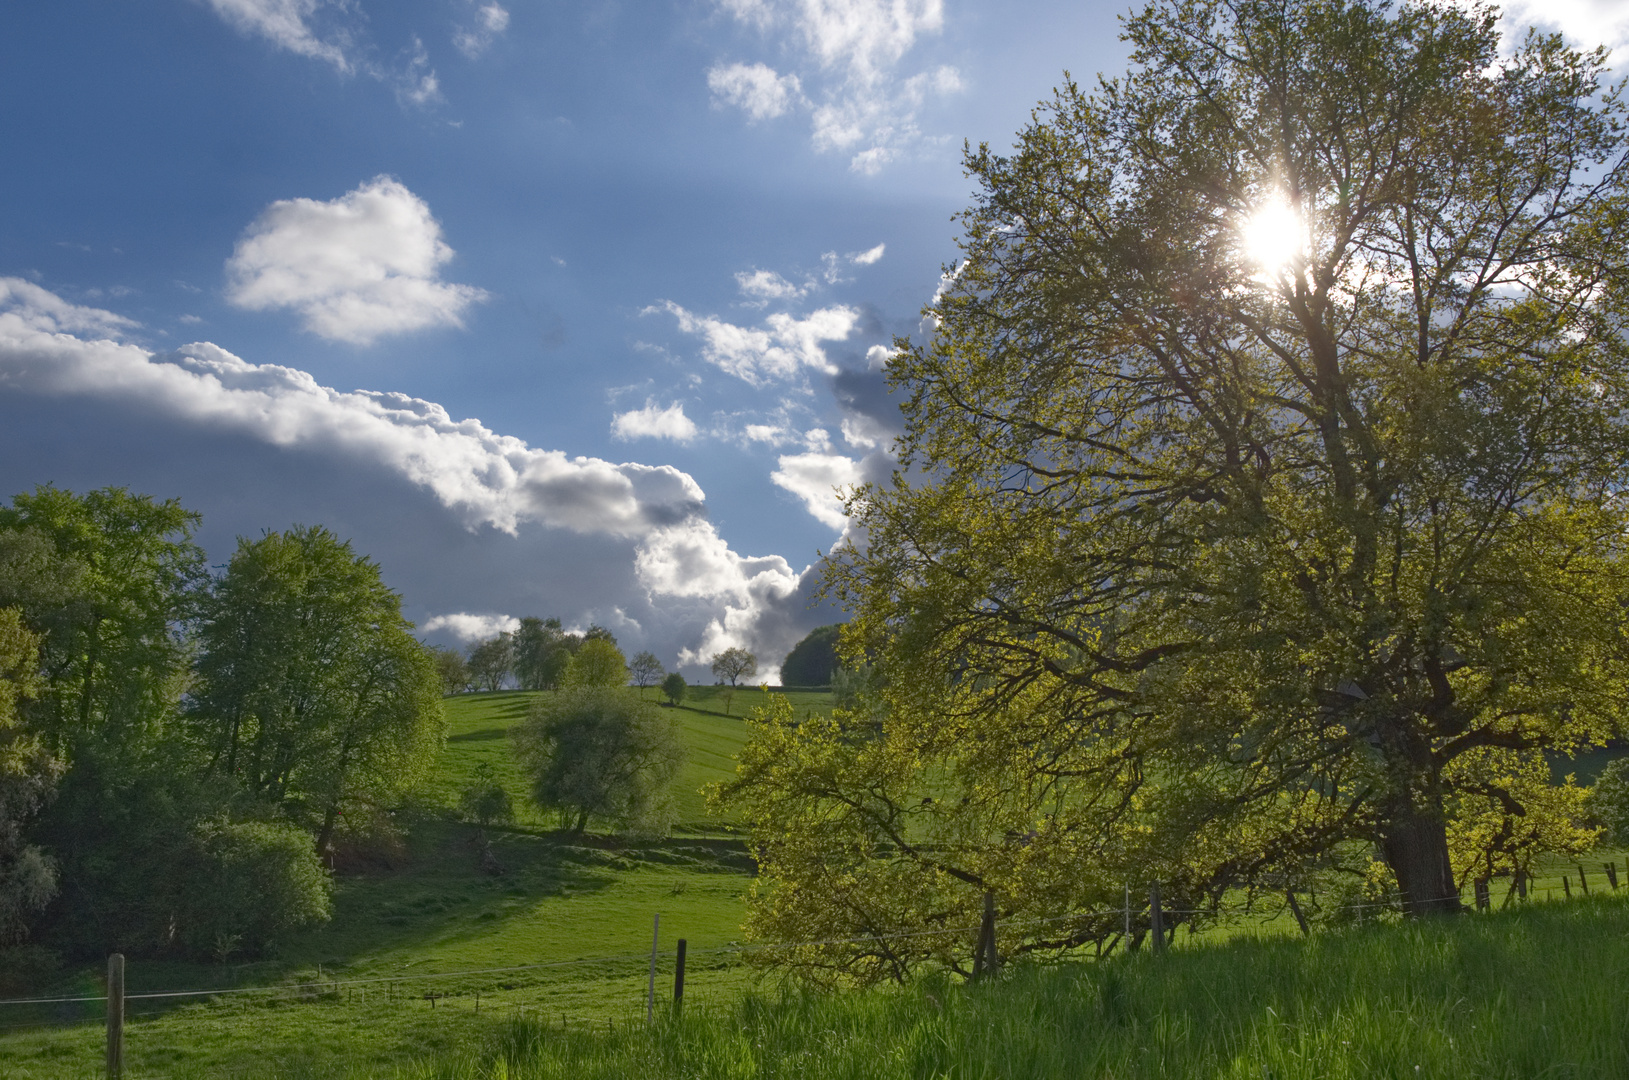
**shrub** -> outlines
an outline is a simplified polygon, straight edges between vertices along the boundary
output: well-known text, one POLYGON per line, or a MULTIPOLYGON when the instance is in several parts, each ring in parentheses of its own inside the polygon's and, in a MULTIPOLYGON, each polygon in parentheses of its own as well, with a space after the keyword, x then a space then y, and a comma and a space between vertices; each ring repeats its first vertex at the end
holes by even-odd
POLYGON ((1590 792, 1588 806, 1593 816, 1606 830, 1605 841, 1614 846, 1629 846, 1629 757, 1613 760, 1603 770, 1590 792))
POLYGON ((465 818, 484 827, 494 823, 507 823, 513 821, 513 808, 511 796, 496 780, 490 763, 482 762, 476 766, 473 778, 461 793, 460 806, 465 818))
POLYGON ((327 921, 332 913, 330 877, 319 861, 308 832, 287 823, 229 822, 219 819, 202 823, 195 832, 186 887, 179 895, 179 943, 187 953, 223 960, 234 952, 261 954, 284 933, 327 921))

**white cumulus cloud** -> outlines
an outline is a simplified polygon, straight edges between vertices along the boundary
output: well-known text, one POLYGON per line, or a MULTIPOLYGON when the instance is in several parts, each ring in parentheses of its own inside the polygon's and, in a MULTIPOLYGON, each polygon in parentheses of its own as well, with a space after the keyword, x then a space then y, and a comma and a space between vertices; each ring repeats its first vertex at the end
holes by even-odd
POLYGON ((1501 28, 1507 49, 1519 44, 1529 27, 1560 32, 1571 46, 1584 48, 1606 47, 1612 55, 1612 62, 1621 66, 1629 52, 1629 9, 1619 0, 1508 0, 1502 6, 1501 28))
POLYGON ((752 121, 774 118, 782 115, 802 99, 800 80, 794 75, 781 76, 772 68, 762 63, 746 64, 718 65, 708 71, 707 81, 717 103, 740 107, 752 121))
POLYGON ((797 637, 788 638, 784 630, 792 603, 808 572, 798 573, 782 556, 746 557, 733 551, 707 522, 695 521, 661 531, 642 544, 634 562, 639 580, 654 593, 670 596, 708 598, 722 607, 708 623, 698 644, 679 651, 681 664, 707 663, 711 655, 737 645, 760 651, 760 675, 773 680, 778 670, 778 659, 797 637))
POLYGON ((872 265, 879 261, 884 256, 886 245, 881 242, 872 248, 861 252, 849 254, 848 259, 852 264, 861 265, 872 265))
POLYGON ((770 314, 761 328, 739 326, 711 316, 698 316, 669 300, 651 311, 664 310, 675 316, 681 331, 702 338, 702 356, 723 370, 757 386, 772 378, 789 379, 806 367, 832 375, 837 369, 823 351, 822 342, 845 340, 857 328, 860 315, 858 309, 841 305, 818 309, 802 319, 787 313, 770 314))
POLYGON ((210 343, 196 343, 161 356, 121 339, 134 325, 117 315, 73 305, 23 279, 0 278, 0 386, 10 391, 102 397, 192 424, 235 430, 272 445, 318 447, 387 466, 429 491, 472 527, 485 524, 512 534, 523 520, 580 532, 638 537, 701 514, 706 496, 691 477, 673 467, 611 462, 530 447, 518 438, 497 434, 474 419, 455 420, 439 404, 397 393, 362 390, 343 392, 321 385, 307 372, 279 365, 250 363, 210 343))
MULTIPOLYGON (((77 305, 25 279, 0 276, 0 394, 113 402, 124 415, 171 428, 221 432, 256 443, 322 454, 334 461, 383 467, 425 491, 476 537, 507 534, 531 545, 544 535, 608 539, 587 549, 612 564, 584 567, 584 572, 627 583, 625 593, 606 597, 602 617, 638 630, 639 623, 623 611, 631 603, 656 623, 685 663, 702 663, 721 648, 739 644, 760 653, 766 669, 810 628, 810 568, 797 570, 781 556, 750 557, 734 552, 705 517, 705 494, 690 476, 671 466, 620 463, 531 447, 523 440, 494 432, 475 419, 455 420, 437 403, 386 391, 335 391, 297 368, 249 362, 207 342, 158 355, 134 341, 142 326, 113 312, 77 305)), ((468 641, 514 625, 507 614, 462 610, 455 601, 424 622, 424 629, 468 641)), ((585 557, 579 540, 563 545, 585 557)))
POLYGON ((676 402, 664 409, 656 406, 654 402, 648 400, 644 407, 615 415, 612 424, 612 434, 623 441, 639 438, 665 438, 680 442, 688 442, 696 437, 698 429, 694 422, 685 415, 682 403, 676 402))
POLYGON ((334 30, 325 39, 312 27, 312 19, 322 8, 343 9, 344 3, 332 3, 327 0, 206 0, 209 6, 224 20, 242 33, 261 36, 279 47, 300 55, 328 62, 341 72, 352 71, 352 62, 345 53, 350 42, 349 34, 334 30))
POLYGON ((900 80, 895 69, 922 37, 940 32, 944 24, 943 0, 718 0, 720 7, 735 20, 778 38, 780 47, 803 60, 804 75, 780 75, 763 64, 716 65, 707 75, 716 96, 746 109, 753 120, 805 105, 812 108, 813 142, 817 150, 852 150, 851 169, 872 174, 921 137, 915 117, 930 94, 952 94, 962 88, 958 72, 944 65, 900 80), (794 91, 770 99, 771 83, 778 85, 795 78, 794 91), (732 71, 732 97, 722 93, 715 81, 732 71), (813 86, 811 101, 802 95, 803 86, 813 86), (749 101, 774 112, 755 113, 749 101), (754 71, 750 87, 745 72, 754 71))
POLYGON ((498 37, 507 31, 510 21, 510 12, 495 1, 478 5, 471 24, 457 29, 453 37, 454 46, 468 59, 476 59, 486 51, 498 37))
POLYGON ((755 270, 751 272, 739 272, 734 275, 740 291, 743 295, 760 300, 788 300, 801 298, 807 290, 793 283, 774 271, 755 270))
POLYGON ((481 614, 458 612, 434 616, 424 621, 420 629, 426 633, 444 632, 463 642, 468 643, 488 640, 502 633, 512 632, 520 627, 519 618, 502 614, 481 614))
POLYGON ((298 312, 306 329, 325 338, 366 346, 381 337, 436 326, 460 326, 467 307, 488 297, 483 289, 441 281, 440 268, 454 256, 427 204, 398 181, 382 175, 329 202, 300 198, 273 202, 246 231, 227 263, 229 301, 250 310, 285 308, 298 312))
POLYGON ((802 499, 806 508, 817 520, 835 529, 843 529, 848 522, 842 503, 843 494, 865 479, 861 463, 844 455, 816 452, 794 455, 781 455, 778 460, 779 467, 770 477, 779 486, 802 499))

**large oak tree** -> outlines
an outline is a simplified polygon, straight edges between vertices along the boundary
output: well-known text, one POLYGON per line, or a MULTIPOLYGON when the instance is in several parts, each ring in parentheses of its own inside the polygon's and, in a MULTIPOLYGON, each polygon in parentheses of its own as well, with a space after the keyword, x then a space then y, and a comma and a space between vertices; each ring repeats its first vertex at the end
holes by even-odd
MULTIPOLYGON (((1171 0, 1127 19, 1131 71, 1088 92, 1070 82, 1037 112, 1010 155, 979 147, 965 162, 980 187, 928 341, 902 344, 888 374, 905 402, 904 473, 850 503, 866 545, 847 551, 833 577, 856 612, 844 643, 875 657, 884 689, 875 711, 832 728, 768 724, 747 756, 736 792, 758 823, 774 888, 755 917, 768 934, 847 908, 878 924, 966 920, 986 887, 1010 910, 1050 916, 1120 905, 1120 882, 1161 878, 1194 911, 1241 884, 1294 883, 1345 845, 1371 845, 1409 913, 1454 909, 1475 859, 1449 841, 1513 835, 1498 824, 1577 805, 1551 795, 1539 755, 1611 736, 1624 709, 1629 362, 1623 337, 1629 253, 1623 102, 1600 83, 1605 59, 1536 35, 1502 58, 1492 10, 1351 0, 1171 0)), ((1068 944, 1110 932, 1084 919, 1029 934, 1028 944, 1068 944)), ((873 949, 873 971, 896 961, 873 949)))

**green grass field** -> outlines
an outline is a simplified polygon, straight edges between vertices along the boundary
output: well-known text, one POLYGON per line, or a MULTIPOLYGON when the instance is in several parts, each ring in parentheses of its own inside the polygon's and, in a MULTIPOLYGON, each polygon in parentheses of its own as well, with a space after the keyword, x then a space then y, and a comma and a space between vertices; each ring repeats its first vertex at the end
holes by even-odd
MULTIPOLYGON (((848 1015, 827 999, 765 1003, 763 983, 733 953, 753 866, 729 822, 708 818, 700 788, 730 776, 746 733, 742 717, 762 698, 759 690, 696 687, 678 712, 690 751, 675 792, 680 826, 667 841, 639 843, 569 836, 525 800, 523 779, 509 752, 508 730, 523 719, 536 694, 516 692, 462 695, 448 700, 448 747, 406 831, 406 846, 391 859, 337 876, 334 920, 318 930, 291 939, 270 959, 226 966, 131 961, 130 992, 282 985, 278 992, 130 1002, 129 1077, 391 1075, 435 1060, 429 1075, 492 1075, 503 1038, 534 1039, 546 1021, 550 1050, 515 1063, 523 1075, 554 1076, 565 1070, 556 1052, 598 1062, 585 1075, 755 1075, 870 1075, 863 1072, 809 1072, 741 1048, 735 1037, 759 1019, 788 1028, 769 1040, 796 1057, 788 1024, 834 1024, 855 1041, 880 1024, 909 1046, 929 1035, 898 1009, 920 1009, 928 993, 945 1002, 949 988, 867 996, 872 1013, 848 1015), (719 1061, 749 1062, 744 1071, 694 1064, 680 1043, 600 1033, 642 1026, 653 915, 662 921, 659 999, 670 994, 672 943, 683 936, 691 946, 687 993, 697 1037, 719 1061), (516 799, 516 824, 485 832, 504 873, 482 874, 475 829, 449 813, 480 763, 487 762, 516 799)), ((65 1003, 0 1013, 0 1077, 45 1080, 96 1075, 101 1048, 100 1003, 65 1003)), ((1259 911, 1197 938, 1183 935, 1173 956, 1240 948, 1271 949, 1258 938, 1292 938, 1294 921, 1259 911)), ((1562 897, 1560 874, 1574 867, 1555 862, 1535 884, 1533 913, 1562 897)), ((52 989, 67 995, 100 993, 96 970, 84 969, 52 989)), ((1004 1065, 937 1073, 914 1066, 898 1075, 1053 1075, 1004 1071, 1004 1065)), ((799 715, 830 707, 825 694, 797 690, 788 696, 799 715)), ((1013 995, 1054 995, 1037 980, 1052 976, 1015 972, 1013 995)), ((1612 857, 1629 880, 1621 852, 1586 862, 1598 895, 1607 888, 1598 863, 1612 857)), ((1597 919, 1622 919, 1619 905, 1591 899, 1597 919)), ((1518 913, 1505 925, 1519 929, 1556 916, 1518 913)), ((976 1017, 981 990, 956 997, 976 1017)), ((1119 1064, 1101 1076, 1200 1075, 1121 1072, 1119 1064)), ((1336 1070, 1330 1076, 1388 1075, 1336 1070)), ((852 1060, 865 1060, 854 1041, 852 1060)))
MULTIPOLYGON (((345 991, 354 1017, 336 1025, 331 1000, 316 1007, 296 994, 252 994, 200 1006, 170 1001, 131 1003, 132 1076, 163 1076, 189 1062, 223 1070, 322 1053, 331 1028, 367 1060, 398 1062, 441 1045, 437 1030, 451 1037, 480 992, 485 1010, 530 1008, 592 1024, 633 1012, 643 1002, 654 915, 661 915, 664 952, 681 936, 697 951, 726 947, 738 937, 753 864, 727 822, 708 818, 701 788, 733 774, 735 752, 746 741, 743 716, 760 697, 760 690, 696 687, 678 710, 690 754, 675 785, 678 827, 667 841, 627 843, 591 836, 575 840, 525 798, 525 784, 509 750, 508 729, 523 720, 537 693, 509 692, 460 695, 447 700, 448 742, 402 850, 390 862, 336 877, 334 919, 322 928, 290 939, 271 960, 225 966, 132 960, 127 975, 130 993, 269 985, 299 980, 392 979, 345 991), (482 761, 515 798, 516 824, 485 831, 504 874, 482 874, 475 827, 454 820, 450 812, 482 761), (448 979, 428 977, 438 973, 548 964, 561 966, 448 979), (422 1030, 417 1010, 430 1010, 427 992, 453 995, 435 1003, 437 1028, 422 1030), (241 1039, 246 1022, 255 1037, 241 1039)), ((0 1077, 84 1076, 83 1064, 96 1059, 100 1028, 94 1025, 36 1030, 0 1027, 0 1077)), ((691 971, 695 992, 734 995, 750 981, 738 963, 713 964, 702 951, 691 971)), ((100 1021, 101 1005, 93 1003, 7 1010, 0 1024, 100 1021)), ((86 969, 50 990, 67 996, 100 994, 97 971, 86 969)), ((800 711, 827 707, 825 694, 795 691, 790 697, 800 711)))
MULTIPOLYGON (((1528 1080, 1607 1080, 1629 1075, 1629 895, 1622 893, 1562 903, 1533 903, 1503 912, 1325 933, 1309 938, 1239 938, 1207 947, 1086 962, 1014 965, 993 983, 969 986, 931 977, 908 987, 824 995, 787 988, 688 997, 684 1015, 647 1025, 636 1008, 604 1021, 563 1023, 551 1010, 492 1006, 477 1014, 470 1000, 357 1003, 337 994, 296 1009, 244 1005, 183 1010, 148 1026, 132 1046, 130 1075, 253 1080, 384 1077, 402 1080, 702 1080, 781 1076, 817 1080, 1032 1078, 1260 1080, 1528 1080)), ((58 1058, 9 1056, 7 1077, 94 1076, 96 1041, 87 1037, 77 1048, 59 1044, 58 1058)))

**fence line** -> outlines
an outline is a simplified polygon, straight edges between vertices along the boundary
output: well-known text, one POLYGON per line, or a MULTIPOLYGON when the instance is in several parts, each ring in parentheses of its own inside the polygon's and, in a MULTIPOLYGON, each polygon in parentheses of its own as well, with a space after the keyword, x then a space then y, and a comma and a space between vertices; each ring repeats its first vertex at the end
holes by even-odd
MULTIPOLYGON (((126 1001, 224 996, 228 994, 326 992, 345 988, 424 981, 482 975, 515 973, 575 966, 638 962, 644 959, 643 953, 456 971, 346 979, 319 979, 260 986, 130 993, 124 995, 126 1001)), ((800 941, 718 946, 689 950, 689 956, 726 954, 743 955, 752 953, 977 933, 981 928, 977 925, 800 941)), ((1118 918, 1126 915, 1126 907, 1113 907, 1047 917, 1037 916, 997 920, 997 928, 1013 929, 1102 918, 1118 918)), ((1420 901, 1401 900, 1402 892, 1394 892, 1379 900, 1363 903, 1337 905, 1334 910, 1391 909, 1400 905, 1436 903, 1451 899, 1463 899, 1463 892, 1420 901)), ((0 1006, 106 1002, 106 994, 0 1000, 0 1006)), ((1161 909, 1166 916, 1220 915, 1215 909, 1161 909)), ((1140 912, 1145 905, 1138 904, 1136 910, 1140 912)))

